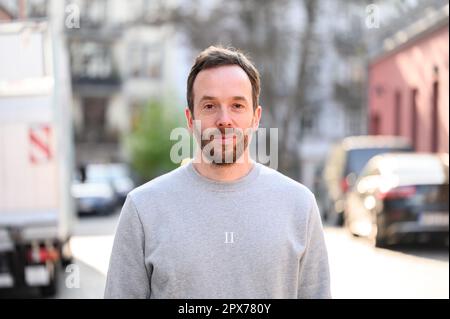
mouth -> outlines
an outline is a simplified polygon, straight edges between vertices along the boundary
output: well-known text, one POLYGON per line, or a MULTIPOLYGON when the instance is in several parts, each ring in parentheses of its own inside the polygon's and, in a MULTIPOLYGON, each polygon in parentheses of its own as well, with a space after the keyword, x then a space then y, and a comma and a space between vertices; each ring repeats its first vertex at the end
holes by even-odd
POLYGON ((236 135, 232 134, 230 135, 221 135, 217 137, 214 138, 214 139, 222 142, 223 143, 231 142, 232 141, 236 141, 236 135))

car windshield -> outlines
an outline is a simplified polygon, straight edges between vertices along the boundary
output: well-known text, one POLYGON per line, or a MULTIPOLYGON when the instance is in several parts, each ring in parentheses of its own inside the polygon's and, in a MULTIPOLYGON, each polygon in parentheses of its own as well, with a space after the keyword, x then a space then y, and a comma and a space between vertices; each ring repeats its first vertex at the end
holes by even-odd
POLYGON ((106 165, 91 165, 87 167, 87 180, 93 182, 111 182, 115 180, 120 180, 128 178, 129 174, 126 166, 121 164, 110 164, 106 165))
POLYGON ((91 182, 106 182, 110 181, 111 177, 109 172, 106 166, 102 165, 93 165, 87 167, 86 179, 91 182))
POLYGON ((125 178, 129 176, 126 166, 120 165, 111 165, 109 169, 111 178, 118 179, 125 178))
POLYGON ((112 194, 110 187, 107 184, 95 182, 91 182, 87 183, 75 183, 72 187, 72 193, 75 198, 85 197, 100 196, 111 196, 112 194))
POLYGON ((356 149, 348 151, 348 157, 346 166, 345 175, 346 176, 351 173, 356 173, 357 176, 360 175, 363 169, 369 160, 373 157, 380 154, 391 152, 407 152, 412 150, 408 148, 366 148, 364 149, 356 149))
POLYGON ((443 184, 441 185, 420 185, 416 186, 417 195, 419 195, 424 203, 437 203, 443 205, 447 211, 449 208, 449 184, 443 184))

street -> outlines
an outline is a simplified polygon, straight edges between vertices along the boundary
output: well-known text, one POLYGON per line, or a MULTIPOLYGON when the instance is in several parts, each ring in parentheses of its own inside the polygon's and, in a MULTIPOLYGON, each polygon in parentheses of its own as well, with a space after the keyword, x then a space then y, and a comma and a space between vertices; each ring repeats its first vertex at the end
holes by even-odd
POLYGON ((449 298, 449 250, 444 246, 439 247, 415 246, 410 245, 386 249, 372 247, 367 239, 353 237, 345 229, 326 227, 326 237, 329 255, 333 298, 445 298, 449 298))
MULTIPOLYGON (((381 249, 372 247, 367 239, 356 238, 347 233, 345 229, 330 227, 325 227, 326 237, 329 254, 333 298, 449 298, 449 252, 447 247, 427 247, 403 246, 390 249, 381 249)), ((76 234, 72 240, 72 247, 80 273, 80 288, 65 289, 65 281, 69 273, 62 273, 58 298, 102 298, 114 231, 119 216, 118 212, 111 216, 81 218, 76 228, 76 234)))
MULTIPOLYGON (((326 226, 325 232, 329 256, 333 298, 449 298, 449 252, 447 247, 404 246, 387 249, 373 248, 367 239, 352 237, 345 229, 326 226)), ((90 299, 103 298, 103 294, 110 253, 112 246, 114 232, 119 216, 119 211, 110 216, 96 216, 80 218, 75 228, 75 234, 71 242, 72 248, 79 274, 79 287, 67 288, 72 272, 60 271, 59 290, 55 298, 86 298, 90 299)), ((36 292, 31 291, 26 293, 14 294, 13 297, 40 297, 36 292)))
POLYGON ((79 266, 79 287, 70 288, 66 288, 66 282, 72 272, 61 272, 61 278, 59 281, 59 294, 54 298, 103 298, 105 284, 105 280, 108 268, 109 258, 113 242, 115 229, 120 214, 117 210, 115 213, 109 216, 90 216, 79 218, 74 231, 74 235, 71 241, 71 247, 75 259, 75 263, 79 266))
MULTIPOLYGON (((423 246, 398 246, 389 249, 373 248, 367 239, 353 237, 345 229, 326 226, 325 231, 330 264, 332 297, 337 299, 394 298, 449 298, 449 251, 445 246, 437 247, 423 246)), ((75 235, 72 239, 71 243, 79 278, 79 285, 75 287, 70 279, 74 274, 73 269, 69 268, 60 272, 58 293, 54 298, 72 299, 85 298, 89 299, 102 298, 105 286, 105 281, 115 229, 119 216, 119 211, 110 216, 96 216, 80 218, 75 228, 75 235)), ((19 297, 39 298, 37 291, 31 291, 10 292, 0 292, 0 297, 19 297)))

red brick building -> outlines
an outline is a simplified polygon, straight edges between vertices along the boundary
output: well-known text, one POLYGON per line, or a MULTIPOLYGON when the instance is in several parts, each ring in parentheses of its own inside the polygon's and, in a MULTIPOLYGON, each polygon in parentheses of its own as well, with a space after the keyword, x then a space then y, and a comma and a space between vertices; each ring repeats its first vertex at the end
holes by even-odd
POLYGON ((409 27, 409 35, 406 31, 397 33, 395 39, 397 43, 391 39, 391 48, 371 61, 369 68, 369 89, 368 93, 369 113, 369 134, 378 134, 397 135, 409 138, 417 151, 430 152, 449 152, 449 23, 447 10, 447 16, 413 35, 409 27))

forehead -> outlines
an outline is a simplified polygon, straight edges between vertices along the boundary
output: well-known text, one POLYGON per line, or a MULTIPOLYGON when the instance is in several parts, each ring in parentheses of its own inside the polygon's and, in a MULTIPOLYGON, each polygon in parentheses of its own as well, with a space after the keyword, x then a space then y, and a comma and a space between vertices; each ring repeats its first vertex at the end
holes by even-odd
POLYGON ((193 91, 195 100, 199 99, 204 95, 212 96, 220 98, 225 98, 233 96, 246 96, 251 102, 252 86, 249 77, 243 69, 236 65, 231 65, 229 66, 223 66, 206 69, 199 72, 194 82, 193 91))

